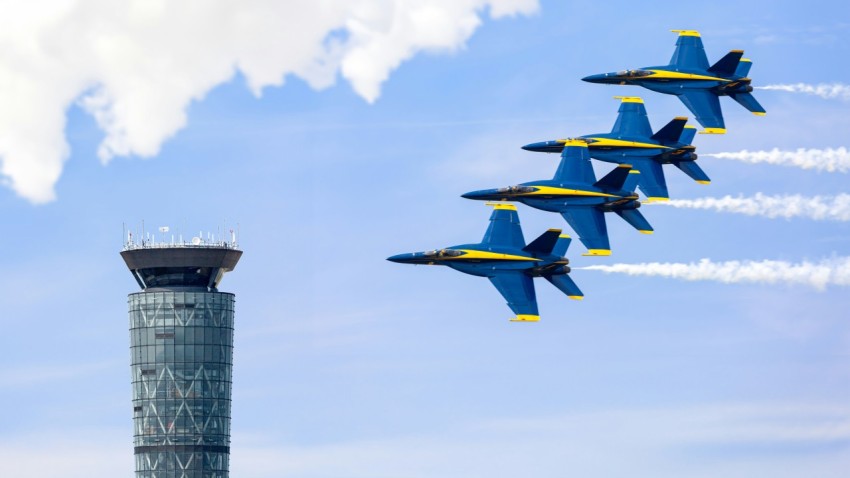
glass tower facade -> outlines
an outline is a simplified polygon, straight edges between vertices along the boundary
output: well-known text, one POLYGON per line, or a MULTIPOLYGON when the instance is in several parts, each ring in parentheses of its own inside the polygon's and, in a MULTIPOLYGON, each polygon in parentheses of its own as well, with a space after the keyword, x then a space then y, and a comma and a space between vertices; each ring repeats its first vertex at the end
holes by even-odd
POLYGON ((122 255, 143 291, 128 295, 131 348, 131 364, 133 396, 134 447, 137 478, 228 478, 229 466, 232 354, 235 295, 217 291, 218 282, 226 271, 232 270, 242 253, 224 243, 216 246, 126 247, 122 255))

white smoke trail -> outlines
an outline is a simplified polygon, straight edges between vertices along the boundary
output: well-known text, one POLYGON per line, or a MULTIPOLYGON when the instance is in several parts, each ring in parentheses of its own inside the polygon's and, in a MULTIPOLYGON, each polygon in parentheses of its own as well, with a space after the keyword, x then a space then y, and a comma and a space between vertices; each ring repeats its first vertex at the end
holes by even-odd
POLYGON ((651 206, 668 206, 678 208, 714 210, 718 212, 726 212, 772 218, 787 218, 801 217, 817 220, 850 221, 850 194, 839 194, 835 196, 767 195, 757 193, 751 197, 733 197, 729 195, 718 198, 681 199, 669 201, 646 203, 651 206))
POLYGON ((838 83, 824 84, 817 84, 817 85, 802 83, 794 84, 778 84, 756 87, 753 89, 782 91, 796 93, 802 93, 817 96, 826 99, 839 99, 845 101, 850 101, 850 85, 838 83))
POLYGON ((799 263, 769 260, 759 261, 737 261, 713 262, 708 259, 703 259, 696 263, 651 263, 598 265, 573 268, 575 269, 590 270, 639 276, 657 276, 692 281, 715 281, 725 283, 746 283, 807 285, 818 290, 823 290, 829 285, 850 286, 850 257, 838 257, 814 263, 806 261, 799 263))
POLYGON ((785 151, 775 148, 769 151, 756 151, 742 150, 738 152, 724 152, 701 155, 723 159, 728 159, 751 163, 765 163, 777 165, 798 167, 802 169, 831 172, 850 172, 850 151, 844 147, 837 148, 815 149, 800 148, 792 151, 785 151))

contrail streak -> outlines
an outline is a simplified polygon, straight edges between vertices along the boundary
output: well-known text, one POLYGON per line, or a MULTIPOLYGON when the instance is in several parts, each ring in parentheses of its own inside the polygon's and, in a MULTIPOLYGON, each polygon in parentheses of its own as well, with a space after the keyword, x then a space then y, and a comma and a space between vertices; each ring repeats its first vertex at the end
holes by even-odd
POLYGON ((650 206, 668 206, 677 208, 702 209, 773 218, 788 218, 801 217, 817 220, 850 221, 850 194, 840 194, 833 196, 817 196, 781 195, 771 196, 758 193, 751 197, 733 197, 729 195, 718 198, 681 199, 669 201, 646 203, 650 206))
POLYGON ((617 273, 638 276, 657 276, 692 281, 715 281, 725 283, 746 283, 807 285, 818 290, 823 290, 829 285, 850 286, 850 257, 839 257, 814 263, 806 261, 799 263, 769 260, 761 261, 737 261, 713 262, 707 258, 695 263, 662 263, 658 262, 631 264, 598 265, 573 268, 584 270, 593 270, 609 273, 617 273))
POLYGON ((802 83, 794 84, 778 84, 756 87, 753 89, 782 91, 796 93, 801 93, 813 95, 826 99, 839 99, 845 101, 850 101, 850 85, 838 83, 824 84, 817 84, 817 85, 802 83))
POLYGON ((815 149, 800 148, 796 150, 786 151, 775 148, 769 151, 756 151, 742 150, 738 152, 726 152, 706 154, 703 156, 735 160, 750 163, 765 163, 777 165, 798 167, 802 169, 831 172, 850 172, 850 151, 844 147, 837 148, 815 149))

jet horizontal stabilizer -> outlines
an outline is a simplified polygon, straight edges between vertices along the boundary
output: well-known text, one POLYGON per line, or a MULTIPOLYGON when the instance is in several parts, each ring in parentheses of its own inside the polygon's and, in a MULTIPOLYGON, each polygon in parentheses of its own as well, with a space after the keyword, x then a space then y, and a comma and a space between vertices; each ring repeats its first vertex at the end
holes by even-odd
POLYGON ((700 184, 706 184, 710 183, 710 179, 695 161, 678 161, 672 163, 690 177, 700 184))
POLYGON ((650 234, 655 231, 642 214, 636 209, 615 210, 615 212, 627 222, 640 232, 646 234, 650 234))
POLYGON ((583 299, 584 295, 583 293, 572 279, 567 274, 559 275, 543 276, 552 284, 567 295, 571 299, 579 300, 583 299))
POLYGON ((761 106, 751 93, 736 93, 728 95, 731 97, 737 102, 750 111, 757 115, 765 115, 766 113, 765 109, 761 106))

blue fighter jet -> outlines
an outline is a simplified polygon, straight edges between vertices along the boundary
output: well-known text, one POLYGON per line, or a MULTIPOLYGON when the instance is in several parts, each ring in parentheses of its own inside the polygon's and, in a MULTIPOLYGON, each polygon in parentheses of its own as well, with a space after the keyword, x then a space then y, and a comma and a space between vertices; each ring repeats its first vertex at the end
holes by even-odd
POLYGON ((604 213, 613 211, 641 232, 648 234, 653 232, 652 227, 638 210, 640 203, 634 190, 640 173, 627 164, 620 165, 600 180, 596 181, 588 150, 587 139, 570 139, 565 142, 559 167, 552 180, 538 180, 503 188, 474 191, 461 195, 465 198, 481 200, 516 201, 538 209, 560 213, 576 232, 580 240, 588 249, 587 255, 611 255, 604 213))
MULTIPOLYGON (((610 133, 591 134, 580 137, 588 141, 589 153, 592 158, 618 164, 629 164, 640 173, 638 185, 648 198, 647 202, 668 200, 669 196, 662 165, 673 164, 697 182, 703 184, 710 184, 710 179, 696 163, 697 155, 691 143, 696 133, 696 128, 686 124, 688 118, 676 117, 657 132, 653 134, 642 99, 638 97, 614 97, 622 100, 619 109, 619 115, 610 133)), ((556 140, 528 144, 522 148, 526 150, 551 153, 561 153, 567 140, 556 140)))
POLYGON ((752 64, 751 60, 742 58, 743 50, 732 50, 713 65, 709 66, 699 32, 691 30, 672 30, 679 34, 675 50, 669 65, 659 66, 594 75, 583 78, 585 82, 628 85, 638 85, 657 92, 676 95, 690 110, 705 129, 704 133, 725 133, 725 126, 719 101, 719 96, 729 96, 756 115, 765 115, 765 110, 752 95, 751 79, 747 77, 752 64))
POLYGON ((529 244, 525 244, 515 205, 500 203, 487 203, 494 207, 489 226, 481 243, 459 245, 437 250, 396 255, 388 258, 389 261, 410 264, 443 265, 467 274, 488 278, 506 300, 507 304, 517 316, 510 321, 539 321, 539 316, 533 278, 543 277, 571 298, 578 300, 583 299, 583 293, 568 275, 570 271, 569 262, 564 256, 571 242, 570 236, 561 234, 561 229, 550 229, 529 244))

